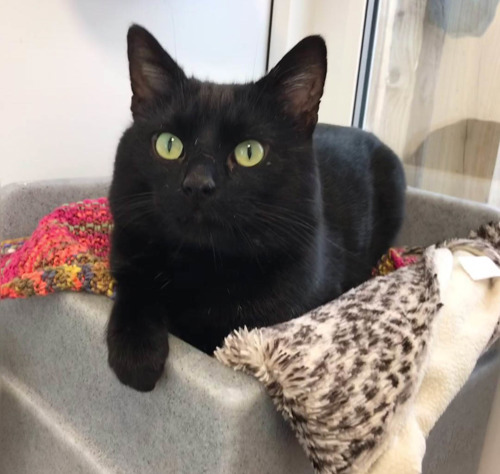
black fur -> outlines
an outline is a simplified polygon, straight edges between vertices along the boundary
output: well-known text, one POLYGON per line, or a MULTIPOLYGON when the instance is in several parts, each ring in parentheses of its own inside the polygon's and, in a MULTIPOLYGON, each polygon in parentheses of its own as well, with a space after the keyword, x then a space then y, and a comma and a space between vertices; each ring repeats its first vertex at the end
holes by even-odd
POLYGON ((309 37, 300 42, 267 76, 253 84, 221 85, 189 79, 149 33, 136 25, 129 30, 128 47, 133 94, 132 109, 134 124, 124 133, 118 148, 109 200, 115 223, 112 239, 111 270, 118 282, 117 295, 108 326, 109 363, 122 382, 144 392, 152 389, 162 372, 168 351, 169 331, 209 354, 231 330, 244 325, 250 328, 275 324, 293 318, 336 297, 369 277, 372 266, 393 241, 403 218, 405 180, 398 157, 374 136, 356 129, 315 124, 326 72, 326 48, 321 37, 309 37), (248 169, 234 162, 233 148, 245 139, 256 139, 265 146, 264 161, 248 169), (157 156, 152 142, 160 132, 172 132, 184 142, 184 155, 180 160, 166 161, 157 156))

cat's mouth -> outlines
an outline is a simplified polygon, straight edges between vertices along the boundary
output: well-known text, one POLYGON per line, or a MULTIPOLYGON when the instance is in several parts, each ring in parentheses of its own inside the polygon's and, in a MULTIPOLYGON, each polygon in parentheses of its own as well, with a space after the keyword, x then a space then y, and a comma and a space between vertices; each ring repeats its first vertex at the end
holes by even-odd
POLYGON ((199 248, 204 248, 209 249, 216 246, 219 250, 234 246, 234 233, 229 231, 227 227, 222 225, 220 221, 216 220, 207 213, 198 210, 177 218, 177 228, 176 232, 183 242, 187 244, 191 243, 199 248))

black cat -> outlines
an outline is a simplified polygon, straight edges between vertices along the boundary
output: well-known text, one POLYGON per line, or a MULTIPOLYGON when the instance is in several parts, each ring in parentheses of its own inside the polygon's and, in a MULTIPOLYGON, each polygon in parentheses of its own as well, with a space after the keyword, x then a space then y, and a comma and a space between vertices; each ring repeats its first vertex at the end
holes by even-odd
POLYGON ((372 135, 356 129, 316 124, 326 73, 326 45, 319 35, 303 39, 262 80, 244 85, 221 85, 189 78, 146 30, 133 25, 128 32, 128 54, 133 95, 131 108, 134 121, 119 143, 109 200, 115 224, 112 237, 111 270, 119 285, 107 332, 109 364, 123 383, 142 391, 152 390, 163 370, 168 351, 169 331, 209 354, 233 328, 271 325, 299 316, 369 278, 371 268, 395 238, 403 218, 405 180, 400 161, 392 151, 372 135))

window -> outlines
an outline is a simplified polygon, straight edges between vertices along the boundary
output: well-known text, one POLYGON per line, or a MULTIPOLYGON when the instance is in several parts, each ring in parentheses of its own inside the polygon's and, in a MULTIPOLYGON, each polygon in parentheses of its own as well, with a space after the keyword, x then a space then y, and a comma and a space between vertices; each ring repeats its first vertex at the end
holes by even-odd
POLYGON ((361 125, 376 134, 399 154, 404 164, 409 185, 444 194, 500 205, 500 17, 499 0, 379 0, 374 16, 375 33, 372 37, 371 64, 368 64, 366 101, 361 125))

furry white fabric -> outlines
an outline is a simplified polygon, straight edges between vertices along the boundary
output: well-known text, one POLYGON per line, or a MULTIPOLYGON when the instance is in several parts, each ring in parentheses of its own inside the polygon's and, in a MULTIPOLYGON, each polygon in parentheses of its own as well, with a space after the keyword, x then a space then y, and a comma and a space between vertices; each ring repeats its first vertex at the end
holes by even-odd
POLYGON ((458 261, 459 255, 486 255, 500 265, 500 257, 495 247, 500 241, 500 225, 490 225, 474 240, 454 240, 426 250, 421 261, 391 274, 371 280, 334 301, 299 318, 277 326, 249 331, 241 329, 231 334, 215 355, 224 364, 253 375, 264 383, 277 408, 290 423, 317 473, 420 474, 426 436, 439 417, 470 375, 479 356, 498 336, 500 309, 500 279, 473 281, 464 271, 458 261))
POLYGON ((368 472, 372 474, 412 474, 421 473, 421 466, 425 448, 425 440, 434 425, 471 374, 478 358, 486 347, 499 321, 500 309, 500 279, 492 280, 473 281, 463 270, 458 260, 459 255, 471 255, 467 252, 459 251, 453 254, 453 270, 449 282, 441 288, 444 305, 435 320, 433 334, 429 348, 429 357, 423 371, 423 379, 412 405, 407 413, 402 432, 393 434, 392 441, 387 449, 368 472))

